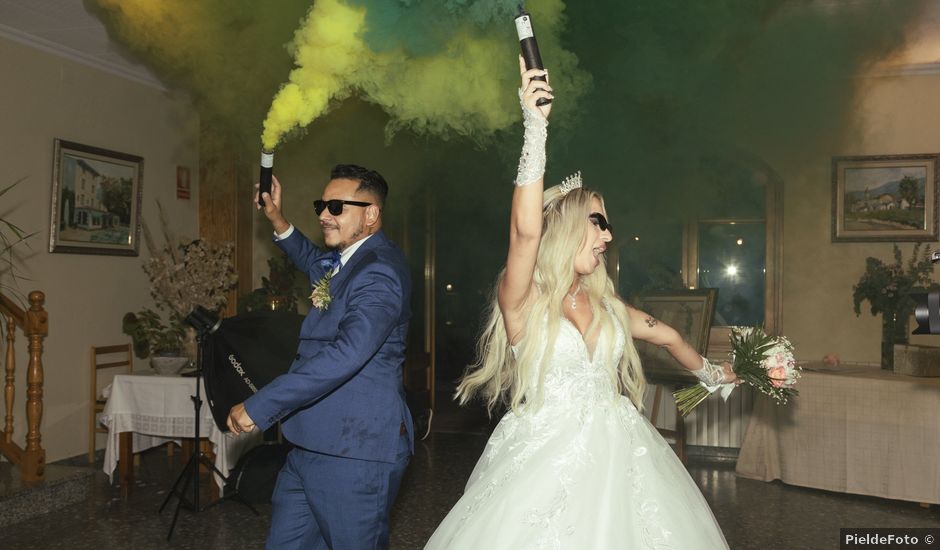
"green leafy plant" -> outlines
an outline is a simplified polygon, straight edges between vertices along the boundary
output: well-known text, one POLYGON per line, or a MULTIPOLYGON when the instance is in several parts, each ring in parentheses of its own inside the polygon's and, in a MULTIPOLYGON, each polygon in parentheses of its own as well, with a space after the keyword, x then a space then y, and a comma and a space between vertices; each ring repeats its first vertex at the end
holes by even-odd
POLYGON ((853 288, 853 302, 856 315, 860 315, 862 302, 867 301, 872 315, 882 315, 881 364, 883 369, 892 369, 894 365, 894 344, 908 342, 908 320, 915 307, 915 303, 911 296, 912 291, 936 290, 939 286, 932 282, 933 264, 930 260, 930 247, 917 243, 914 247, 911 257, 907 262, 903 262, 900 248, 894 244, 894 262, 888 264, 879 259, 871 257, 866 259, 866 269, 859 281, 853 288))
POLYGON ((268 259, 269 277, 262 277, 262 285, 249 293, 239 297, 238 308, 240 313, 262 310, 271 310, 291 312, 296 312, 298 299, 305 299, 309 291, 309 283, 303 273, 296 269, 285 253, 268 259))
POLYGON ((858 282, 853 288, 853 302, 856 315, 860 315, 862 302, 867 301, 872 315, 884 314, 901 319, 906 319, 913 311, 915 304, 909 293, 919 288, 932 288, 937 286, 932 280, 933 264, 930 260, 930 247, 918 243, 914 245, 911 257, 906 263, 902 259, 902 252, 896 243, 893 249, 894 262, 888 264, 877 258, 871 257, 866 258, 866 269, 858 282))
POLYGON ((178 354, 180 350, 185 333, 183 326, 179 319, 173 319, 166 325, 158 313, 150 309, 145 309, 135 314, 131 312, 125 314, 122 324, 122 330, 132 337, 135 353, 139 358, 145 358, 151 355, 178 354))
MULTIPOLYGON (((18 226, 7 219, 4 213, 0 218, 0 291, 10 292, 19 302, 24 302, 24 298, 17 288, 17 281, 25 278, 17 268, 17 260, 14 254, 18 246, 30 244, 26 241, 36 233, 28 233, 18 226), (5 282, 9 279, 10 283, 5 282)), ((0 197, 6 194, 25 179, 24 177, 0 190, 0 197)))

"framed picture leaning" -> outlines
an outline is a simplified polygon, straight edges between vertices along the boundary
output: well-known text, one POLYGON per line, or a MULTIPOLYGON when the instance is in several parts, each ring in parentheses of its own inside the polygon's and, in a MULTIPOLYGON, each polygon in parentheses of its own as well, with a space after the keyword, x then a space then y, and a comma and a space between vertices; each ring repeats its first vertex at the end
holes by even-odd
MULTIPOLYGON (((657 320, 672 327, 699 353, 704 356, 707 354, 708 338, 717 298, 717 289, 706 288, 690 290, 672 290, 640 296, 634 300, 634 305, 657 320)), ((678 384, 697 383, 698 379, 676 361, 667 350, 655 345, 637 340, 636 344, 647 380, 655 384, 678 384)))

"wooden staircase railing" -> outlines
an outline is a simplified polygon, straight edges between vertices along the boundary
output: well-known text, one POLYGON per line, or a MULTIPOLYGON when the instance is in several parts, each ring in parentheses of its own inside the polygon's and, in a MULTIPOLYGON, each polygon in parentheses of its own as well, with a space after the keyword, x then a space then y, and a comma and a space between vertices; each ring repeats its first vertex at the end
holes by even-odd
MULTIPOLYGON (((43 292, 33 290, 28 297, 30 308, 25 311, 0 292, 0 321, 6 320, 5 382, 4 386, 5 420, 3 430, 0 434, 0 454, 20 468, 23 481, 38 481, 43 479, 45 466, 45 452, 41 444, 40 426, 43 409, 43 339, 48 335, 48 315, 44 307, 45 297, 43 292), (13 408, 15 393, 15 330, 18 326, 28 341, 29 363, 27 369, 27 398, 26 403, 27 431, 25 449, 13 442, 13 408)), ((0 337, 2 337, 2 324, 0 324, 0 337)))

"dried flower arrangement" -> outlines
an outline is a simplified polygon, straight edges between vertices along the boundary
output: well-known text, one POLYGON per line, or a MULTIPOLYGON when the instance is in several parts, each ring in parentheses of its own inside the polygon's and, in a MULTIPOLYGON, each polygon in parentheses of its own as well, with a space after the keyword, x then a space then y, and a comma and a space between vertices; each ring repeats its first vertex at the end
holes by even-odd
POLYGON ((151 256, 142 267, 149 277, 151 285, 150 293, 158 310, 167 313, 167 320, 154 310, 147 308, 137 313, 130 312, 123 317, 123 331, 133 338, 136 356, 143 358, 151 354, 180 353, 186 332, 183 320, 197 305, 217 313, 226 306, 227 300, 226 292, 235 286, 237 279, 233 261, 234 245, 230 242, 217 244, 201 239, 190 240, 178 238, 170 231, 162 205, 158 202, 161 226, 165 242, 161 247, 157 247, 146 223, 142 224, 145 242, 151 256))

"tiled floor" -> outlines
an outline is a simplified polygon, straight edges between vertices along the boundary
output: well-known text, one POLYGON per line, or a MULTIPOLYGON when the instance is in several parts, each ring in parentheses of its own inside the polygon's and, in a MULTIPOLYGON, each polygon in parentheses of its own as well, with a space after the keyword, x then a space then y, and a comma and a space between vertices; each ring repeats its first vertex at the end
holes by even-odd
MULTIPOLYGON (((223 549, 262 548, 269 522, 270 506, 259 506, 260 518, 238 503, 228 501, 197 514, 183 510, 171 542, 167 544, 166 537, 172 515, 172 506, 161 515, 156 512, 177 472, 178 466, 169 466, 162 448, 144 454, 133 495, 125 503, 100 471, 94 478, 91 499, 30 521, 14 524, 0 534, 0 547, 7 550, 31 548, 79 550, 90 549, 223 549)), ((757 549, 818 549, 838 548, 838 527, 940 527, 940 508, 923 509, 916 504, 831 493, 736 478, 730 465, 693 464, 689 469, 711 505, 731 547, 736 550, 757 549)), ((392 517, 392 549, 399 550, 419 549, 459 495, 485 441, 485 435, 435 433, 427 441, 419 442, 392 517)))

